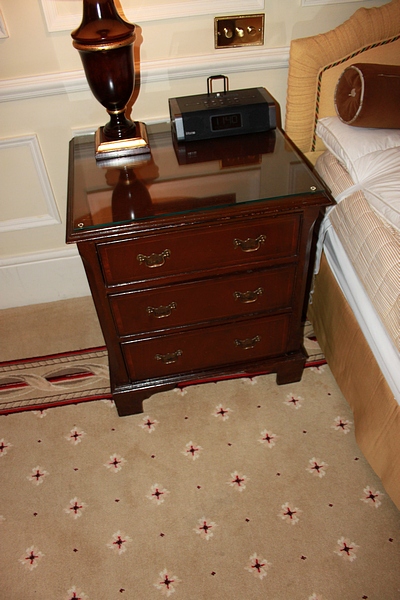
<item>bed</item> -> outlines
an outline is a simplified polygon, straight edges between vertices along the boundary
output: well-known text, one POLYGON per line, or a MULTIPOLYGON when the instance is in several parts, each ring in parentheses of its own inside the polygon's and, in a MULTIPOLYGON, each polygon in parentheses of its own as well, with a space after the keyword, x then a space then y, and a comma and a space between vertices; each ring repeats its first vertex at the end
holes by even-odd
MULTIPOLYGON (((400 510, 400 308, 399 304, 400 270, 400 128, 359 127, 340 118, 339 101, 335 94, 338 83, 346 69, 366 70, 372 65, 400 65, 400 0, 393 0, 377 8, 360 8, 343 24, 324 34, 292 41, 290 51, 285 130, 327 184, 337 203, 324 218, 318 242, 315 271, 308 309, 308 316, 334 376, 353 412, 356 439, 364 455, 380 478, 387 493, 400 510)), ((384 101, 395 97, 386 91, 376 96, 384 101)), ((400 102, 393 111, 400 115, 400 102)), ((380 114, 389 112, 381 107, 380 114)), ((364 104, 367 98, 366 86, 364 104)))

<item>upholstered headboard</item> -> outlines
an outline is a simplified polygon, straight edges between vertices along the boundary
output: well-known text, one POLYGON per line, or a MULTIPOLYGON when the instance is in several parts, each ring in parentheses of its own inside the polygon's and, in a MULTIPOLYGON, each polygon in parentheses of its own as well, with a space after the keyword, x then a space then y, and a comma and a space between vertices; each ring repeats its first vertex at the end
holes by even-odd
POLYGON ((360 8, 346 22, 327 33, 305 38, 296 39, 291 42, 290 53, 285 125, 286 132, 313 163, 324 148, 322 142, 317 137, 315 131, 318 118, 335 115, 334 92, 337 81, 345 68, 351 64, 360 63, 400 64, 400 0, 394 0, 378 8, 360 8))

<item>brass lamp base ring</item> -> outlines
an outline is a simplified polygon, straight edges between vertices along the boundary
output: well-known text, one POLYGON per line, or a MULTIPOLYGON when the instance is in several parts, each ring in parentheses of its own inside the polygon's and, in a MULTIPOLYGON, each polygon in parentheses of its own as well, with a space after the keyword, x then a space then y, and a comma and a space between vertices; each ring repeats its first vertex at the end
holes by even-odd
POLYGON ((124 108, 116 110, 112 110, 106 109, 108 114, 111 115, 120 115, 125 113, 126 107, 124 107, 124 108))
POLYGON ((95 154, 96 160, 115 158, 141 154, 150 153, 150 149, 146 126, 143 122, 135 122, 136 128, 136 135, 130 138, 110 141, 105 138, 104 133, 104 127, 100 127, 96 132, 95 137, 95 154))

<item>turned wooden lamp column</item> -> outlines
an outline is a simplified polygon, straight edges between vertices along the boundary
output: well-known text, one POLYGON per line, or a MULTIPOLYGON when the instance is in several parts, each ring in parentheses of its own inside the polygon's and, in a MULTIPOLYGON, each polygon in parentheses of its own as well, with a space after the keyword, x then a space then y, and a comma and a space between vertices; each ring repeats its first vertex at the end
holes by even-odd
POLYGON ((134 80, 133 43, 135 39, 135 25, 127 22, 121 18, 117 11, 113 0, 83 0, 83 19, 79 27, 71 33, 73 45, 79 52, 89 86, 96 99, 105 107, 110 116, 110 121, 96 132, 96 159, 109 158, 150 152, 145 124, 129 120, 125 114, 127 104, 133 92, 134 80))

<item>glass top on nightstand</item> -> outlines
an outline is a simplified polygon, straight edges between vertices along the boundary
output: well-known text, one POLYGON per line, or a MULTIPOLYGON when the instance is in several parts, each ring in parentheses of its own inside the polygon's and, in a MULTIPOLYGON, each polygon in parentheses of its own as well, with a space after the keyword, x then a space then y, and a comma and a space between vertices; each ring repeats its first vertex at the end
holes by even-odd
POLYGON ((139 156, 131 162, 127 159, 102 160, 96 161, 94 151, 94 134, 76 137, 71 141, 69 173, 69 233, 76 232, 196 211, 203 211, 240 204, 315 193, 325 189, 296 152, 280 130, 249 135, 241 135, 196 142, 174 143, 169 122, 148 126, 148 131, 151 154, 139 156))

